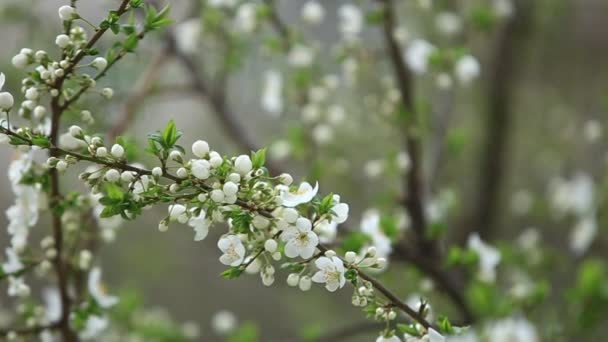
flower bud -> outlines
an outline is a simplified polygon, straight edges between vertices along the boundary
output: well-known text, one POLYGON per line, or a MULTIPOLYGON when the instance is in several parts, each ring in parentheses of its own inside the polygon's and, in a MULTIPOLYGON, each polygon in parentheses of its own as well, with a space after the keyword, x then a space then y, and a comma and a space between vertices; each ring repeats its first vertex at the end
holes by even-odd
POLYGON ((125 153, 125 149, 119 144, 114 144, 111 149, 111 153, 115 158, 119 158, 119 159, 123 157, 125 153))
POLYGON ((236 158, 236 159, 234 163, 234 167, 237 172, 242 175, 246 174, 252 170, 252 162, 249 156, 245 155, 241 155, 236 158))
POLYGON ((354 263, 356 261, 356 257, 357 257, 356 253, 352 251, 347 251, 345 255, 345 260, 349 263, 354 263))
POLYGON ((73 7, 66 5, 59 7, 58 13, 60 18, 60 19, 64 21, 68 21, 73 19, 77 17, 76 9, 73 7))
POLYGON ((300 280, 300 278, 298 274, 296 273, 292 273, 288 275, 287 280, 287 284, 292 287, 294 287, 298 285, 300 280))
POLYGON ((104 70, 107 66, 108 64, 106 59, 102 57, 98 57, 94 59, 92 63, 92 66, 98 70, 104 70))
POLYGON ((273 239, 269 239, 265 241, 264 247, 266 251, 270 253, 274 253, 277 249, 278 245, 276 241, 273 239))
POLYGON ((192 151, 195 156, 199 158, 204 158, 209 152, 209 146, 207 142, 205 141, 199 140, 192 144, 192 151))

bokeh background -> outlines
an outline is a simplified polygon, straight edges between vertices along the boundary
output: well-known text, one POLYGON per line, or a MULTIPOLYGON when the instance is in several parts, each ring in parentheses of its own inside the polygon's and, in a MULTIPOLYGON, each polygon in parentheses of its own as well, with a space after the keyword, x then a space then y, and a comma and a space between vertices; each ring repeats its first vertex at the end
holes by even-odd
MULTIPOLYGON (((603 128, 608 122, 608 2, 601 0, 537 0, 513 39, 510 66, 497 81, 504 82, 504 118, 489 132, 496 76, 492 74, 500 34, 495 31, 473 32, 464 37, 466 47, 480 59, 482 76, 467 88, 459 88, 448 94, 435 90, 432 77, 416 77, 417 102, 430 113, 447 101, 451 107, 451 122, 446 138, 446 150, 438 174, 437 188, 457 192, 459 201, 447 220, 448 237, 455 239, 463 238, 453 228, 468 220, 469 214, 478 210, 478 191, 483 185, 484 156, 495 135, 506 134, 504 149, 492 162, 496 169, 491 181, 500 189, 494 210, 492 241, 513 240, 528 227, 536 227, 554 251, 567 250, 571 222, 551 216, 547 202, 551 178, 570 177, 583 170, 594 178, 598 193, 602 195, 608 147, 603 128), (521 216, 514 208, 522 201, 531 201, 531 210, 521 216)), ((122 226, 114 243, 103 246, 99 260, 110 291, 121 293, 139 292, 145 308, 161 307, 177 322, 195 321, 201 328, 201 341, 220 341, 211 328, 212 316, 223 309, 233 312, 240 322, 255 322, 264 341, 284 341, 305 331, 327 331, 364 320, 364 314, 350 304, 350 290, 343 290, 332 296, 319 286, 305 293, 287 287, 281 279, 270 289, 263 286, 258 276, 229 281, 217 276, 223 271, 214 237, 194 244, 190 228, 175 225, 166 233, 158 233, 157 222, 165 216, 165 208, 157 208, 122 226)), ((350 227, 356 227, 365 208, 382 206, 401 184, 401 176, 387 167, 378 177, 369 177, 369 161, 383 160, 399 151, 399 132, 391 121, 364 105, 367 97, 382 95, 382 78, 391 72, 383 55, 380 29, 369 26, 362 35, 363 45, 380 53, 362 73, 358 87, 338 90, 333 100, 345 106, 347 118, 329 145, 315 150, 315 161, 307 156, 281 158, 280 165, 294 175, 320 181, 322 193, 336 192, 351 206, 350 227)), ((243 153, 242 145, 232 139, 206 97, 178 85, 189 85, 190 74, 175 58, 167 57, 152 91, 138 106, 124 135, 144 144, 146 133, 162 128, 170 117, 184 133, 184 147, 199 138, 207 140, 213 148, 225 154, 243 153)), ((289 140, 300 114, 297 104, 289 104, 280 118, 271 117, 259 106, 264 72, 270 68, 287 69, 285 58, 262 52, 265 38, 277 36, 270 25, 264 23, 246 43, 239 69, 228 76, 226 100, 233 114, 259 146, 271 145, 278 140, 289 140)), ((55 10, 66 1, 0 0, 0 70, 8 76, 7 88, 17 89, 21 73, 10 66, 10 58, 23 47, 53 50, 54 35, 60 29, 55 10)), ((115 101, 92 101, 98 131, 108 130, 119 119, 129 95, 136 91, 142 74, 165 44, 161 33, 144 41, 137 54, 128 56, 102 83, 115 88, 115 101)), ((340 73, 340 65, 333 60, 331 46, 339 40, 337 10, 346 0, 322 0, 327 14, 322 25, 312 28, 304 25, 299 17, 302 0, 277 0, 280 18, 319 46, 319 57, 328 72, 340 73)), ((556 264, 547 274, 553 291, 545 305, 531 315, 560 315, 548 310, 563 299, 559 290, 568 284, 571 268, 581 260, 571 256, 565 264, 556 264)), ((436 38, 430 14, 413 5, 400 11, 400 22, 409 29, 413 37, 436 38)), ((380 276, 405 298, 419 289, 419 278, 403 265, 395 264, 395 270, 380 276)), ((116 1, 80 1, 80 11, 96 23, 116 1)), ((599 233, 586 255, 606 259, 606 217, 599 215, 599 233)), ((192 59, 211 66, 217 57, 216 43, 203 43, 192 59)), ((190 1, 173 1, 173 18, 178 22, 192 16, 190 1)), ((13 200, 6 175, 0 178, 0 209, 8 208, 13 200)), ((14 151, 0 147, 0 175, 4 175, 14 151)), ((32 233, 32 242, 48 234, 50 228, 44 219, 32 233)), ((460 1, 463 13, 484 1, 460 1)), ((368 341, 377 331, 372 332, 352 341, 368 341)), ((76 181, 64 185, 67 190, 82 186, 76 181)), ((1 233, 0 246, 6 245, 7 234, 1 233)), ((442 309, 442 298, 430 301, 442 309)), ((0 226, 7 226, 5 216, 0 214, 0 226)), ((218 228, 210 233, 216 237, 222 233, 218 228)), ((9 300, 0 295, 0 307, 9 300)), ((151 161, 142 154, 142 162, 151 161)))

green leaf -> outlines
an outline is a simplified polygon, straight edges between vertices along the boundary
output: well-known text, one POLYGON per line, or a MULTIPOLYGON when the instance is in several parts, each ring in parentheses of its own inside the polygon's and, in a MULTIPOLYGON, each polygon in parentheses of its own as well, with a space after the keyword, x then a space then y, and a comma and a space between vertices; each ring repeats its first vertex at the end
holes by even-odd
POLYGON ((32 136, 32 141, 33 145, 38 146, 43 148, 47 148, 50 147, 50 142, 48 137, 44 135, 38 135, 33 137, 32 136))
POLYGON ((266 161, 266 148, 262 148, 264 149, 261 149, 256 152, 252 152, 251 157, 253 168, 256 169, 263 167, 266 161))
POLYGON ((139 36, 135 33, 132 34, 128 36, 128 37, 123 44, 123 48, 128 52, 135 52, 133 51, 137 48, 139 41, 139 36))
POLYGON ((229 342, 255 342, 259 341, 259 334, 257 326, 251 322, 246 322, 229 336, 227 340, 229 342))
POLYGON ((401 324, 397 324, 397 328, 403 333, 406 334, 413 336, 421 337, 420 333, 413 325, 401 324))
POLYGON ((115 184, 111 183, 106 183, 105 188, 105 192, 108 198, 112 199, 111 200, 119 202, 123 200, 125 196, 124 192, 123 192, 122 188, 121 188, 115 184))
POLYGON ((162 134, 163 141, 166 148, 171 148, 176 142, 179 138, 176 126, 174 121, 170 120, 168 124, 165 127, 162 134))
POLYGON ((366 244, 371 240, 369 236, 361 232, 352 232, 344 239, 341 246, 343 250, 348 251, 357 251, 361 249, 366 244))
POLYGON ((233 279, 237 278, 243 273, 243 269, 242 269, 238 267, 231 267, 221 273, 221 277, 222 277, 226 279, 233 279))

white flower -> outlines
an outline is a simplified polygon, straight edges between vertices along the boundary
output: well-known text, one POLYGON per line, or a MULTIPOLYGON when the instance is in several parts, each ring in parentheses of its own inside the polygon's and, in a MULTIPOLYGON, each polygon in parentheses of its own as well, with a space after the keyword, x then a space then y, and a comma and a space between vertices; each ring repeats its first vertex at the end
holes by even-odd
POLYGON ((45 318, 50 322, 54 322, 58 321, 61 317, 61 301, 59 291, 55 288, 45 288, 42 293, 45 304, 45 318))
POLYGON ((206 218, 206 214, 203 209, 198 216, 190 218, 188 225, 194 229, 195 233, 194 241, 200 241, 206 238, 208 234, 210 226, 212 222, 206 218))
POLYGON ((331 243, 336 239, 337 235, 337 224, 334 220, 330 221, 324 219, 316 223, 314 231, 318 236, 321 243, 331 243))
POLYGON ((302 44, 296 44, 290 49, 288 56, 288 60, 289 64, 295 67, 307 67, 311 65, 314 60, 315 56, 314 50, 311 48, 302 44))
POLYGON ((572 231, 570 237, 570 249, 577 255, 582 255, 590 246, 593 242, 597 234, 597 223, 594 215, 590 215, 589 217, 582 218, 576 225, 572 231))
MULTIPOLYGON (((14 104, 14 100, 13 95, 7 92, 0 92, 0 111, 5 110, 7 110, 13 107, 14 104)), ((1 91, 5 83, 5 75, 2 73, 0 73, 0 89, 1 91)))
POLYGON ((94 340, 98 338, 102 332, 106 330, 109 324, 108 319, 104 317, 102 317, 95 315, 90 315, 87 320, 84 329, 79 333, 79 337, 84 340, 94 340))
POLYGON ((318 183, 316 183, 314 188, 307 182, 302 182, 296 192, 294 192, 287 190, 281 192, 281 197, 282 205, 286 207, 295 207, 301 204, 310 202, 316 195, 318 191, 318 183))
POLYGON ((29 88, 28 88, 25 93, 25 98, 32 101, 38 99, 39 95, 39 93, 37 89, 33 87, 29 88))
POLYGON ((105 288, 101 282, 101 270, 99 267, 95 267, 90 271, 88 279, 88 287, 90 295, 94 298, 98 305, 104 308, 108 308, 113 306, 117 304, 119 300, 117 297, 111 296, 106 293, 105 288))
POLYGON ((234 167, 235 171, 242 175, 245 175, 251 171, 253 166, 250 157, 247 155, 239 155, 234 162, 234 167))
POLYGON ((586 173, 578 172, 572 180, 555 179, 550 182, 550 193, 552 205, 558 212, 571 213, 581 216, 587 215, 594 210, 594 184, 592 178, 586 173))
POLYGON ((30 62, 29 60, 29 56, 21 53, 14 56, 11 61, 13 65, 14 66, 19 69, 23 69, 28 66, 30 62))
POLYGON ((9 280, 9 285, 7 293, 9 297, 26 297, 30 295, 31 291, 28 285, 25 284, 22 277, 15 277, 11 276, 7 279, 9 280))
POLYGON ((312 278, 312 281, 319 283, 325 283, 327 291, 333 292, 345 285, 346 281, 344 274, 345 270, 343 263, 338 257, 333 256, 333 258, 323 257, 318 258, 315 262, 316 267, 319 269, 312 278))
POLYGON ((436 16, 435 20, 435 24, 439 32, 445 35, 450 36, 458 34, 462 31, 463 23, 461 19, 457 14, 450 12, 441 12, 436 16))
POLYGON ((218 248, 224 253, 219 259, 222 264, 229 266, 238 266, 242 264, 245 256, 246 251, 244 246, 238 236, 234 235, 227 235, 218 240, 218 248))
POLYGON ((206 141, 200 140, 195 141, 192 146, 192 151, 195 156, 199 158, 203 158, 208 154, 210 150, 209 145, 206 141))
POLYGON ((387 337, 383 335, 380 335, 376 340, 376 342, 400 342, 400 339, 394 335, 387 337))
POLYGON ((191 164, 191 171, 193 176, 199 179, 204 180, 210 177, 210 165, 208 161, 204 160, 200 159, 202 160, 193 160, 191 164))
POLYGON ((282 77, 281 73, 275 70, 268 70, 265 74, 265 79, 263 92, 261 102, 262 100, 262 108, 269 113, 276 117, 280 114, 283 108, 282 93, 282 77))
POLYGON ((76 9, 73 7, 67 5, 63 5, 65 6, 61 6, 58 10, 58 13, 61 20, 66 21, 73 19, 77 16, 76 9))
POLYGON ((113 183, 118 181, 120 178, 120 172, 115 169, 109 169, 105 174, 105 179, 109 182, 113 183))
POLYGON ((222 7, 227 8, 231 8, 235 6, 237 2, 237 0, 209 0, 208 3, 209 6, 216 8, 220 8, 222 7))
POLYGON ((256 4, 249 2, 244 3, 238 7, 236 14, 234 26, 236 31, 242 33, 249 33, 253 32, 256 26, 256 4))
POLYGON ((327 124, 319 124, 313 128, 312 135, 313 139, 316 143, 320 145, 324 145, 330 143, 333 139, 334 135, 332 127, 327 124))
POLYGON ((24 268, 15 250, 11 248, 6 248, 5 251, 6 256, 6 260, 2 265, 2 270, 6 273, 13 273, 21 270, 24 268))
POLYGON ((173 204, 168 207, 168 211, 170 220, 175 221, 177 221, 181 223, 185 223, 188 219, 188 217, 187 210, 185 206, 180 204, 173 204))
POLYGON ((489 341, 496 342, 537 342, 539 339, 535 328, 530 322, 523 318, 506 318, 489 324, 485 327, 483 334, 489 341))
MULTIPOLYGON (((602 125, 598 120, 592 119, 587 121, 586 121, 583 128, 583 135, 587 141, 592 143, 597 141, 602 137, 603 129, 602 125)), ((0 88, 1 90, 1 85, 0 88)))
POLYGON ((107 99, 111 99, 113 97, 114 93, 113 89, 111 88, 103 88, 101 92, 102 96, 106 98, 107 99))
POLYGON ((418 74, 422 74, 427 71, 429 58, 436 49, 433 45, 426 41, 421 39, 416 39, 410 43, 405 52, 405 60, 409 67, 414 73, 418 74))
POLYGON ((343 4, 338 10, 338 16, 340 21, 339 25, 339 29, 343 36, 344 40, 352 40, 356 38, 361 31, 363 27, 364 21, 363 14, 358 6, 351 4, 343 4))
POLYGON ((183 22, 176 26, 175 30, 176 44, 178 49, 183 52, 187 54, 192 54, 196 52, 201 34, 202 30, 201 19, 199 18, 194 18, 183 22))
POLYGON ((480 65, 477 59, 470 55, 466 55, 458 59, 455 66, 455 72, 456 76, 461 83, 467 84, 479 76, 480 72, 480 65))
POLYGON ((340 203, 340 198, 338 195, 334 195, 334 200, 336 203, 331 209, 334 216, 332 220, 333 221, 339 224, 340 224, 346 221, 348 217, 349 209, 349 208, 348 204, 344 203, 340 203))
POLYGON ((314 0, 310 0, 305 3, 301 9, 301 18, 306 22, 313 25, 318 24, 323 21, 324 15, 325 17, 325 12, 323 6, 318 2, 314 0))
POLYGON ((218 312, 213 316, 212 323, 213 330, 219 335, 223 335, 227 334, 231 332, 236 328, 237 324, 237 320, 233 313, 224 310, 218 312))
POLYGON ((296 221, 295 226, 290 226, 283 231, 280 238, 286 243, 285 248, 285 254, 287 257, 294 258, 300 256, 305 259, 311 258, 319 242, 318 236, 312 231, 312 223, 307 218, 298 218, 296 221))
POLYGON ((64 34, 61 34, 56 37, 55 44, 59 47, 63 49, 67 47, 72 43, 71 39, 68 35, 64 34))
POLYGON ((361 225, 361 231, 366 234, 371 238, 372 242, 372 246, 375 247, 378 256, 386 258, 392 251, 391 241, 385 234, 382 229, 380 225, 380 215, 378 211, 374 209, 370 209, 364 213, 362 218, 361 225))
POLYGON ((495 14, 499 17, 504 18, 509 17, 513 15, 515 11, 515 7, 513 3, 513 0, 493 0, 492 6, 495 14))
POLYGON ((107 66, 108 64, 106 59, 102 57, 98 57, 94 59, 92 63, 92 66, 98 70, 104 70, 107 66))
POLYGON ((477 233, 472 233, 469 237, 467 244, 469 249, 473 250, 478 255, 479 261, 479 279, 485 282, 494 283, 496 276, 496 267, 501 259, 500 251, 482 241, 477 233))
POLYGON ((225 195, 228 196, 232 196, 237 194, 239 189, 238 190, 238 185, 233 182, 232 182, 229 181, 224 184, 222 189, 225 195))
POLYGON ((125 153, 125 149, 119 144, 114 144, 111 149, 111 154, 116 158, 121 158, 123 157, 125 153))

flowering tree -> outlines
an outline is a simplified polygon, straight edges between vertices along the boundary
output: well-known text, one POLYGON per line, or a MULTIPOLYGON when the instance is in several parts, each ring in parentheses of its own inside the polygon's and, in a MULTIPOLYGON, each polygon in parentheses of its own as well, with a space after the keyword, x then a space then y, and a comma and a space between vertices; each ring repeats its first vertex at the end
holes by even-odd
MULTIPOLYGON (((55 51, 23 49, 13 57, 14 75, 22 76, 20 97, 0 73, 0 144, 12 146, 17 155, 7 170, 16 202, 7 211, 10 241, 0 275, 8 284, 7 294, 19 303, 9 326, 1 328, 0 335, 9 339, 60 341, 139 338, 168 341, 197 338, 196 328, 181 329, 156 321, 149 326, 120 326, 120 298, 104 291, 97 255, 100 243, 112 241, 121 222, 138 220, 148 209, 161 207, 167 213, 157 226, 161 233, 175 225, 191 226, 195 242, 218 236, 219 262, 227 267, 221 276, 228 279, 257 274, 265 286, 272 286, 277 278, 304 292, 317 283, 329 292, 352 291, 352 305, 361 309, 372 324, 362 322, 340 331, 324 331, 307 337, 312 340, 336 341, 372 330, 379 341, 534 341, 579 335, 603 321, 607 306, 608 290, 603 263, 590 258, 575 266, 578 274, 569 291, 571 299, 564 305, 581 319, 555 332, 551 320, 537 319, 533 309, 548 297, 549 284, 541 270, 547 265, 536 230, 526 230, 518 240, 493 247, 502 169, 504 162, 514 67, 514 51, 522 48, 532 9, 523 1, 497 0, 471 7, 448 3, 433 6, 429 0, 413 4, 391 0, 361 1, 337 6, 339 40, 324 63, 323 49, 283 18, 274 1, 209 0, 192 2, 194 17, 173 22, 168 7, 144 0, 121 0, 96 24, 72 1, 57 10, 64 30, 55 37, 55 51), (481 73, 481 64, 468 45, 476 33, 497 36, 488 92, 488 142, 483 146, 479 193, 471 214, 460 222, 449 219, 459 195, 437 181, 444 164, 454 96, 474 83, 481 73), (190 146, 182 146, 183 134, 173 120, 147 136, 145 147, 123 137, 142 101, 154 92, 153 85, 168 56, 175 57, 192 78, 186 89, 204 97, 227 132, 246 154, 230 156, 212 148, 201 136, 190 146), (371 112, 390 126, 393 149, 363 164, 365 176, 371 180, 385 174, 388 189, 384 199, 366 204, 359 229, 349 218, 349 205, 328 186, 320 189, 318 178, 345 175, 340 142, 358 139, 347 131, 364 131, 371 112), (286 64, 263 72, 259 106, 275 120, 298 112, 298 119, 266 149, 260 148, 248 126, 234 113, 226 77, 242 68, 243 60, 260 46, 265 57, 283 60, 286 64), (92 98, 115 99, 114 89, 96 85, 154 32, 162 47, 126 101, 124 112, 107 132, 95 131, 95 121, 103 121, 92 98), (435 39, 415 37, 399 18, 410 10, 435 23, 435 39), (204 41, 219 51, 208 71, 197 58, 204 41), (48 233, 37 247, 29 236, 35 225, 46 228, 41 216, 49 216, 48 233), (287 159, 303 164, 306 175, 301 183, 286 171, 287 159), (415 281, 422 294, 403 299, 395 287, 415 281), (39 304, 29 282, 35 274, 43 281, 45 305, 39 304), (87 190, 69 192, 68 185, 76 174, 87 190), (431 111, 419 102, 431 94, 441 95, 431 111), (428 297, 441 297, 446 304, 431 307, 428 297), (417 274, 406 278, 399 264, 405 264, 417 274), (384 274, 395 274, 400 280, 387 285, 384 274), (339 101, 348 93, 357 109, 339 101), (135 152, 145 150, 152 161, 137 158, 135 152), (417 81, 429 88, 415 94, 417 81), (366 33, 375 34, 374 42, 366 45, 366 33), (339 66, 342 76, 331 73, 339 66)), ((596 233, 599 204, 591 177, 582 173, 571 180, 555 179, 550 186, 553 211, 576 222, 569 245, 577 256, 584 256, 596 233)), ((304 28, 320 25, 328 14, 323 2, 308 0, 299 7, 304 28)), ((216 316, 215 328, 236 342, 256 339, 246 329, 234 332, 234 317, 225 311, 216 316)), ((515 198, 517 212, 530 211, 530 193, 521 191, 515 198)))

